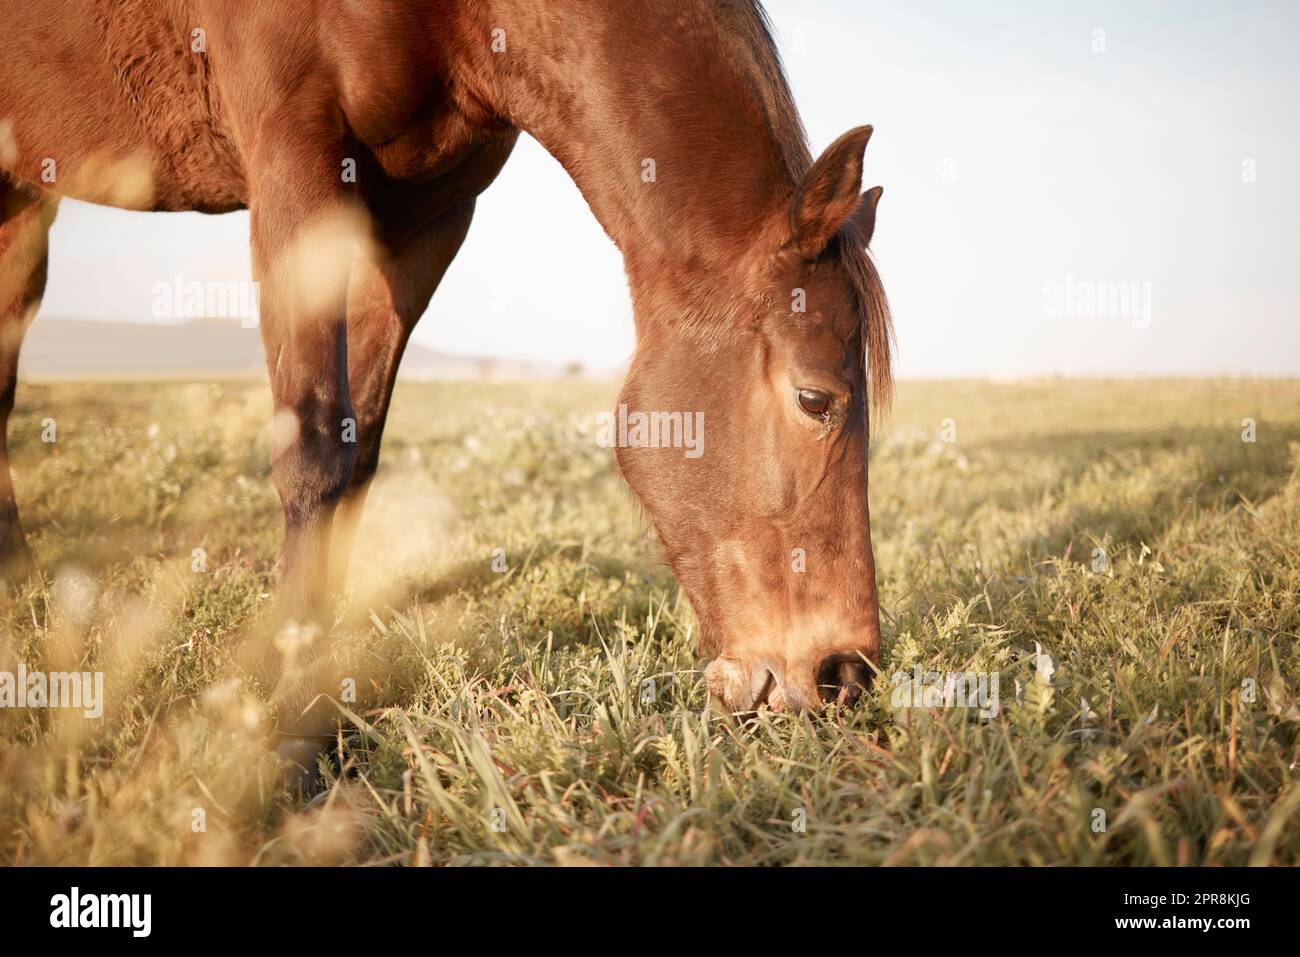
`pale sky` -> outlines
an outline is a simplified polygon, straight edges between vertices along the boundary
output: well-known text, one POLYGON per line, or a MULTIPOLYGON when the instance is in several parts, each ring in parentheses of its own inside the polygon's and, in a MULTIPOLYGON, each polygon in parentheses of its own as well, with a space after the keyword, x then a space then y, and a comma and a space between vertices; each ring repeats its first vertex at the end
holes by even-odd
MULTIPOLYGON (((894 310, 902 377, 1210 373, 1300 374, 1300 236, 1300 4, 1292 2, 928 2, 924 0, 769 0, 767 5, 815 154, 852 125, 874 124, 864 184, 885 186, 872 248, 894 310), (1124 282, 1149 307, 1132 317, 1106 317, 1085 306, 1052 312, 1052 290, 1084 295, 1124 282)), ((532 139, 524 136, 497 183, 481 198, 469 238, 413 336, 416 342, 446 352, 621 368, 634 347, 631 313, 620 258, 562 169, 532 139)), ((52 235, 51 274, 41 322, 59 317, 150 320, 153 285, 181 272, 186 280, 249 279, 247 215, 139 214, 65 202, 52 235)))

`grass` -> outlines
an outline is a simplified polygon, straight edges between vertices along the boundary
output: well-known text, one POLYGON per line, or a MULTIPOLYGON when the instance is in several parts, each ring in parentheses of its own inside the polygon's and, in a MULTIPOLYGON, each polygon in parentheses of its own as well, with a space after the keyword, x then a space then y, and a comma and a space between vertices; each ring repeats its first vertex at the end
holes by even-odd
POLYGON ((499 385, 401 384, 339 626, 338 668, 357 688, 340 713, 341 768, 328 768, 330 789, 306 806, 277 788, 277 767, 264 742, 272 715, 238 652, 269 611, 281 525, 269 473, 266 387, 251 383, 24 386, 11 431, 19 503, 43 576, 0 602, 0 668, 103 670, 108 704, 98 721, 65 711, 0 709, 0 862, 87 864, 1294 864, 1300 854, 1300 381, 906 383, 872 447, 872 520, 882 592, 885 670, 996 671, 1002 709, 988 721, 965 709, 894 708, 887 680, 839 721, 767 714, 744 730, 709 708, 693 649, 693 619, 595 434, 595 413, 614 404, 610 384, 499 385), (1243 418, 1256 420, 1256 442, 1242 442, 1243 418), (41 441, 52 418, 58 441, 41 441))

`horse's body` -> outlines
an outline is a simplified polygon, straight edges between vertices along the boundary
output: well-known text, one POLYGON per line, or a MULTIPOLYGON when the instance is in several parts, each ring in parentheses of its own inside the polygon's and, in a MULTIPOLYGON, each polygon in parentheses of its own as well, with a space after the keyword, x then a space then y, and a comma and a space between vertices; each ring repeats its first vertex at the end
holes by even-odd
MULTIPOLYGON (((888 390, 888 319, 874 272, 852 235, 869 239, 877 192, 858 202, 866 127, 845 135, 813 167, 761 13, 750 0, 397 0, 371 3, 352 0, 0 0, 0 425, 8 427, 20 341, 44 290, 48 230, 60 195, 138 210, 251 210, 251 241, 276 418, 273 468, 287 523, 281 599, 292 614, 322 606, 331 536, 344 566, 353 522, 374 471, 395 372, 408 336, 467 232, 476 197, 499 174, 520 129, 530 132, 563 164, 624 256, 637 316, 638 353, 622 399, 634 408, 703 410, 709 420, 709 455, 685 466, 649 450, 619 449, 620 465, 648 511, 701 618, 705 649, 718 656, 709 685, 734 707, 812 704, 825 674, 836 687, 866 680, 849 656, 877 658, 878 627, 866 508, 866 345, 878 396, 888 390), (808 575, 791 580, 794 551, 807 554, 808 575), (356 420, 356 443, 340 441, 343 420, 356 420), (807 311, 789 308, 795 291, 806 295, 807 311)), ((0 469, 0 558, 15 567, 27 558, 5 460, 0 469)))

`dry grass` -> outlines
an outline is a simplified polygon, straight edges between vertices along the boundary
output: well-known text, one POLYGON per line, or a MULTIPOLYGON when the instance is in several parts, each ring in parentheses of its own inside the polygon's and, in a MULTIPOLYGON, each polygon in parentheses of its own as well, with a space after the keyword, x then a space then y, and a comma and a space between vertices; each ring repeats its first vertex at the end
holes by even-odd
POLYGON ((603 863, 1294 864, 1300 849, 1300 655, 1300 382, 907 383, 872 451, 872 509, 885 615, 886 669, 998 671, 1003 709, 987 722, 964 710, 893 709, 885 686, 840 724, 770 714, 745 732, 709 710, 692 648, 692 619, 595 436, 594 413, 612 406, 612 387, 583 384, 510 386, 402 385, 340 627, 339 670, 357 681, 357 702, 340 713, 343 769, 330 768, 331 788, 306 809, 277 789, 263 693, 243 673, 236 650, 269 609, 280 523, 267 460, 269 399, 259 385, 48 386, 24 388, 11 431, 20 504, 44 577, 0 603, 0 668, 103 670, 108 707, 99 721, 47 710, 0 709, 0 860, 21 863, 603 863), (1054 662, 1050 683, 1036 676, 1035 642, 1054 662), (1240 441, 1244 417, 1257 419, 1258 442, 1240 441), (944 419, 955 419, 956 443, 936 441, 944 419), (40 441, 43 419, 57 421, 57 443, 40 441), (498 547, 508 570, 491 569, 498 547))

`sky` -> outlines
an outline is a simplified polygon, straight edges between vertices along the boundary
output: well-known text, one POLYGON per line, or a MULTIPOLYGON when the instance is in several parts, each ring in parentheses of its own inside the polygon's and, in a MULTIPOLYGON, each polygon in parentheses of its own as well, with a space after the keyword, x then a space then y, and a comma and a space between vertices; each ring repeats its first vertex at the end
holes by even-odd
MULTIPOLYGON (((853 125, 874 124, 863 186, 884 185, 872 250, 893 307, 900 377, 1089 375, 1300 374, 1300 108, 1300 4, 1293 2, 1155 2, 769 0, 766 5, 815 154, 853 125)), ((428 348, 456 354, 623 368, 634 349, 634 329, 621 259, 561 167, 531 138, 523 136, 500 178, 480 199, 471 233, 412 338, 428 348)), ((248 214, 131 214, 65 200, 52 235, 50 278, 40 322, 60 317, 150 321, 154 284, 180 273, 186 281, 249 279, 248 214)))

